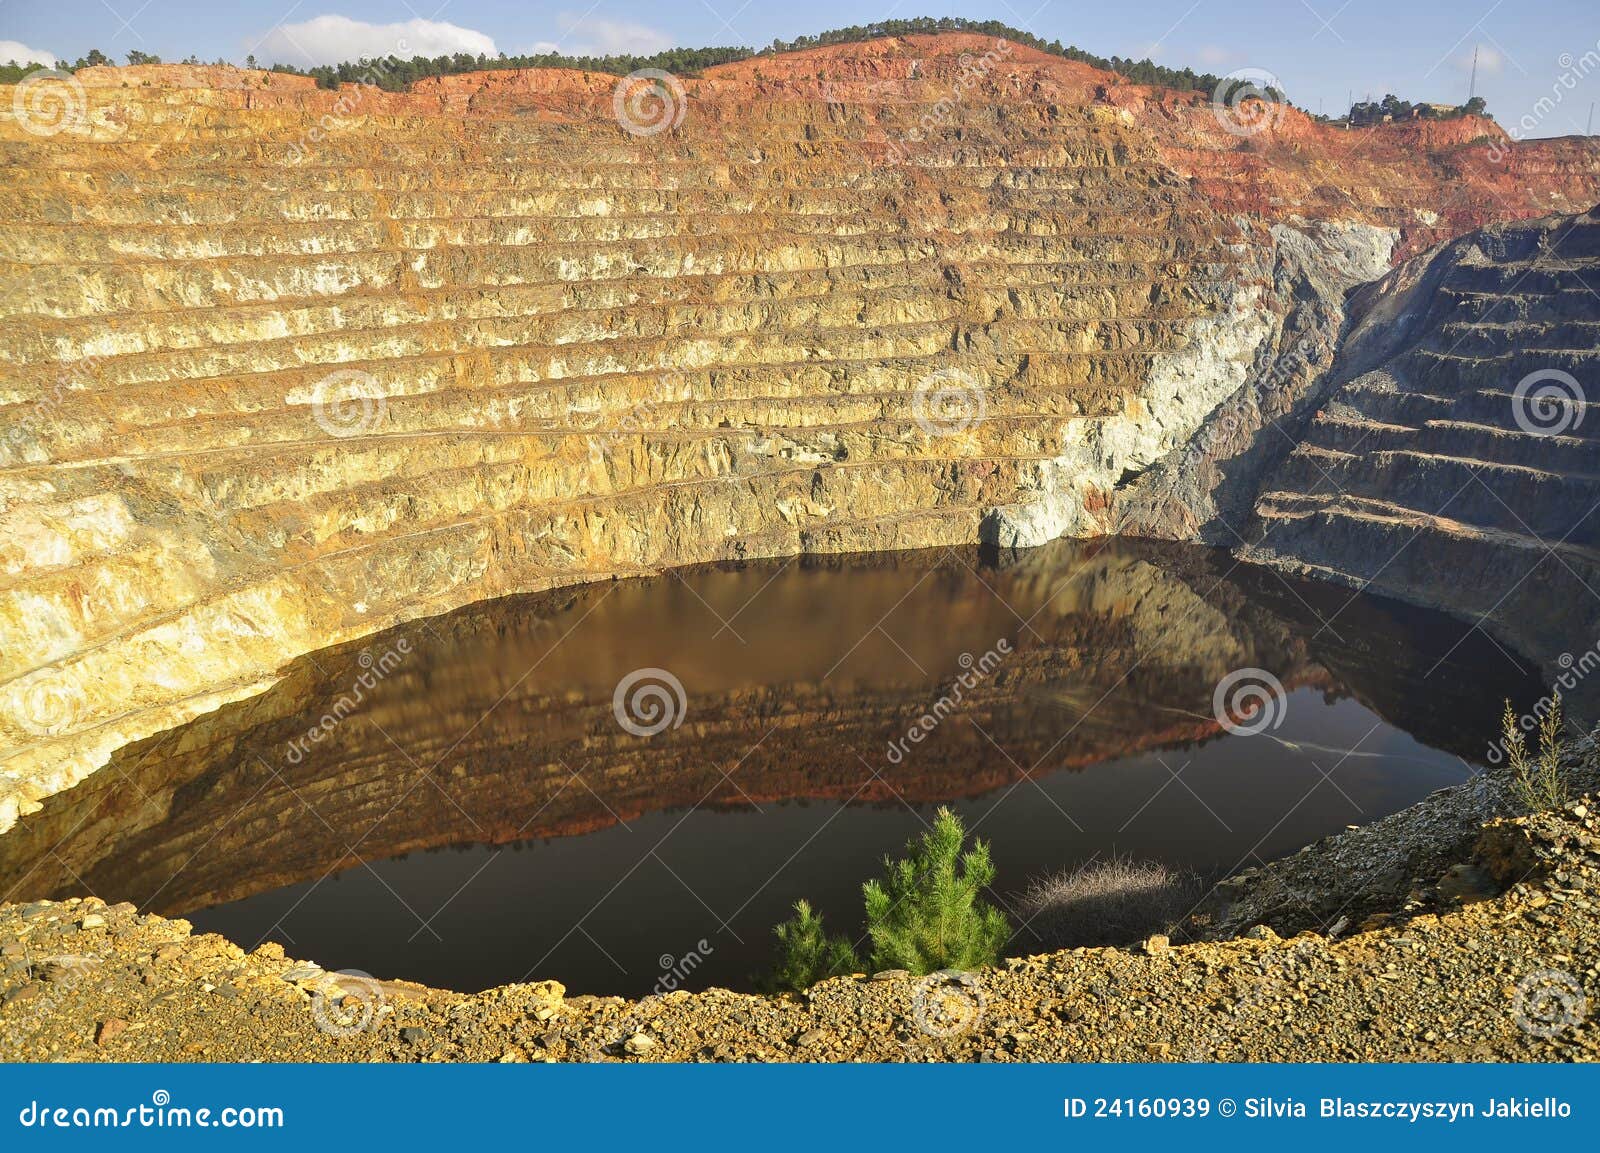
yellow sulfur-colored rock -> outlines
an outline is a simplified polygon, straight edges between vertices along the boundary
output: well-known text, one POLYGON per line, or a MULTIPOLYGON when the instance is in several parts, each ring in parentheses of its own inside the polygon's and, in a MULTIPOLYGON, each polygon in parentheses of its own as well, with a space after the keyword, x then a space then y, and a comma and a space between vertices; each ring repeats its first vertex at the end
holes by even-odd
POLYGON ((363 84, 328 93, 299 78, 220 68, 91 69, 21 94, 0 86, 0 760, 0 829, 104 763, 121 746, 263 689, 292 657, 483 598, 710 560, 1110 532, 1115 486, 1188 442, 1217 403, 1238 390, 1285 321, 1274 270, 1286 230, 1347 229, 1341 285, 1379 272, 1392 251, 1522 202, 1573 206, 1596 185, 1592 154, 1524 145, 1528 185, 1458 188, 1456 219, 1418 225, 1459 159, 1383 141, 1339 167, 1340 189, 1313 175, 1307 156, 1340 157, 1346 144, 1295 112, 1246 156, 1203 100, 1162 94, 1027 47, 967 34, 874 41, 726 65, 684 82, 668 124, 631 122, 616 77, 553 70, 446 76, 394 94, 363 84))

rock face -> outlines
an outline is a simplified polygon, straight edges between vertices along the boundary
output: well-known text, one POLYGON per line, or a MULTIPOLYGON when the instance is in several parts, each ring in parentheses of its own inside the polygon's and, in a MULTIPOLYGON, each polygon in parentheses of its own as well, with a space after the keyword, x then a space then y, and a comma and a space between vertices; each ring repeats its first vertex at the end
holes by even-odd
POLYGON ((1485 120, 1346 133, 1287 110, 1259 136, 1238 136, 1203 98, 1154 92, 1018 45, 956 35, 871 42, 732 64, 640 97, 610 77, 558 71, 450 76, 395 95, 360 85, 337 93, 272 74, 174 67, 87 70, 54 92, 0 93, 0 215, 0 637, 0 830, 138 739, 264 689, 292 657, 477 600, 709 560, 1097 534, 1123 526, 1190 536, 1242 501, 1221 461, 1257 442, 1260 422, 1304 406, 1344 320, 1341 293, 1406 255, 1498 218, 1583 209, 1600 195, 1592 142, 1510 144, 1485 120), (1176 465, 1220 404, 1239 410, 1192 467, 1176 465))
POLYGON ((1600 385, 1600 210, 1481 230, 1409 262, 1355 296, 1355 320, 1320 404, 1296 436, 1293 451, 1263 482, 1244 557, 1467 614, 1519 652, 1541 658, 1567 695, 1591 714, 1600 690, 1587 676, 1600 661, 1600 597, 1600 427, 1585 402, 1600 385))

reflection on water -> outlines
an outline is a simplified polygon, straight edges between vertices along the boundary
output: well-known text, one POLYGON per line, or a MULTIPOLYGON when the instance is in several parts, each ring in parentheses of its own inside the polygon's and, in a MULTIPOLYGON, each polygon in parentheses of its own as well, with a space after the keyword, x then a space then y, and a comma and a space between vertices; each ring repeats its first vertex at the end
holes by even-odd
POLYGON ((1291 583, 1206 550, 1133 542, 1063 543, 996 561, 963 550, 740 564, 485 603, 294 662, 274 690, 133 747, 0 839, 0 890, 13 899, 91 892, 223 931, 245 946, 273 938, 298 957, 461 989, 553 977, 579 992, 640 994, 694 953, 686 986, 741 985, 767 962, 771 926, 806 895, 841 929, 860 921, 859 883, 946 801, 993 844, 1005 896, 1033 876, 1115 850, 1217 873, 1280 854, 1351 823, 1367 822, 1469 774, 1505 696, 1531 700, 1538 680, 1480 635, 1447 618, 1329 586, 1291 583), (1265 669, 1287 688, 1279 725, 1253 736, 1226 733, 1212 714, 1216 684, 1239 668, 1265 669), (614 689, 643 668, 668 713, 616 714, 614 689))

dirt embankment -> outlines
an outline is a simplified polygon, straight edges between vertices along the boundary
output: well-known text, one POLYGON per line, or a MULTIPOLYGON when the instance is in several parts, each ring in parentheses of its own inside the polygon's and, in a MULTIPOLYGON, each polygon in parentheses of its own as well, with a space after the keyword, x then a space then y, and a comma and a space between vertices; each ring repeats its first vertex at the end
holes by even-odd
MULTIPOLYGON (((1010 960, 995 970, 918 979, 899 972, 829 980, 802 996, 770 998, 715 989, 632 1001, 567 995, 554 981, 510 986, 472 995, 328 974, 267 944, 250 955, 216 935, 191 936, 189 924, 91 900, 0 906, 0 1059, 89 1061, 262 1060, 499 1061, 630 1060, 790 1061, 795 1060, 1591 1060, 1600 1057, 1600 1034, 1588 1012, 1588 998, 1600 985, 1600 829, 1594 793, 1562 809, 1529 817, 1484 817, 1504 804, 1503 784, 1492 776, 1442 791, 1385 821, 1335 837, 1232 881, 1194 925, 1195 932, 1225 934, 1254 919, 1241 937, 1171 945, 1159 936, 1134 949, 1084 949, 1010 960)), ((1593 790, 1597 771, 1579 769, 1574 782, 1593 790)))

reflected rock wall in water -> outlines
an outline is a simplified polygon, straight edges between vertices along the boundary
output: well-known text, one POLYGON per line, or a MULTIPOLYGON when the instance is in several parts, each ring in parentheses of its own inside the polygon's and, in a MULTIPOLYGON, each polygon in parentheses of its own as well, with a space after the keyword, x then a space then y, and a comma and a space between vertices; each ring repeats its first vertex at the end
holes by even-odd
POLYGON ((293 662, 273 690, 123 750, 107 769, 55 798, 0 840, 0 881, 13 899, 91 892, 169 914, 186 912, 419 849, 581 834, 655 810, 800 798, 916 804, 977 795, 1018 780, 1217 736, 1211 694, 1233 669, 1264 668, 1286 685, 1349 696, 1424 742, 1470 757, 1481 752, 1500 697, 1485 683, 1483 637, 1459 643, 1464 625, 1323 586, 1294 583, 1205 549, 1122 541, 1061 543, 999 558, 943 550, 727 566, 486 602, 293 662), (614 714, 613 690, 631 671, 667 669, 685 689, 682 724, 647 737, 625 731, 614 714), (964 670, 1003 640, 1010 649, 988 675, 970 677, 957 710, 899 759, 889 752, 964 670))

